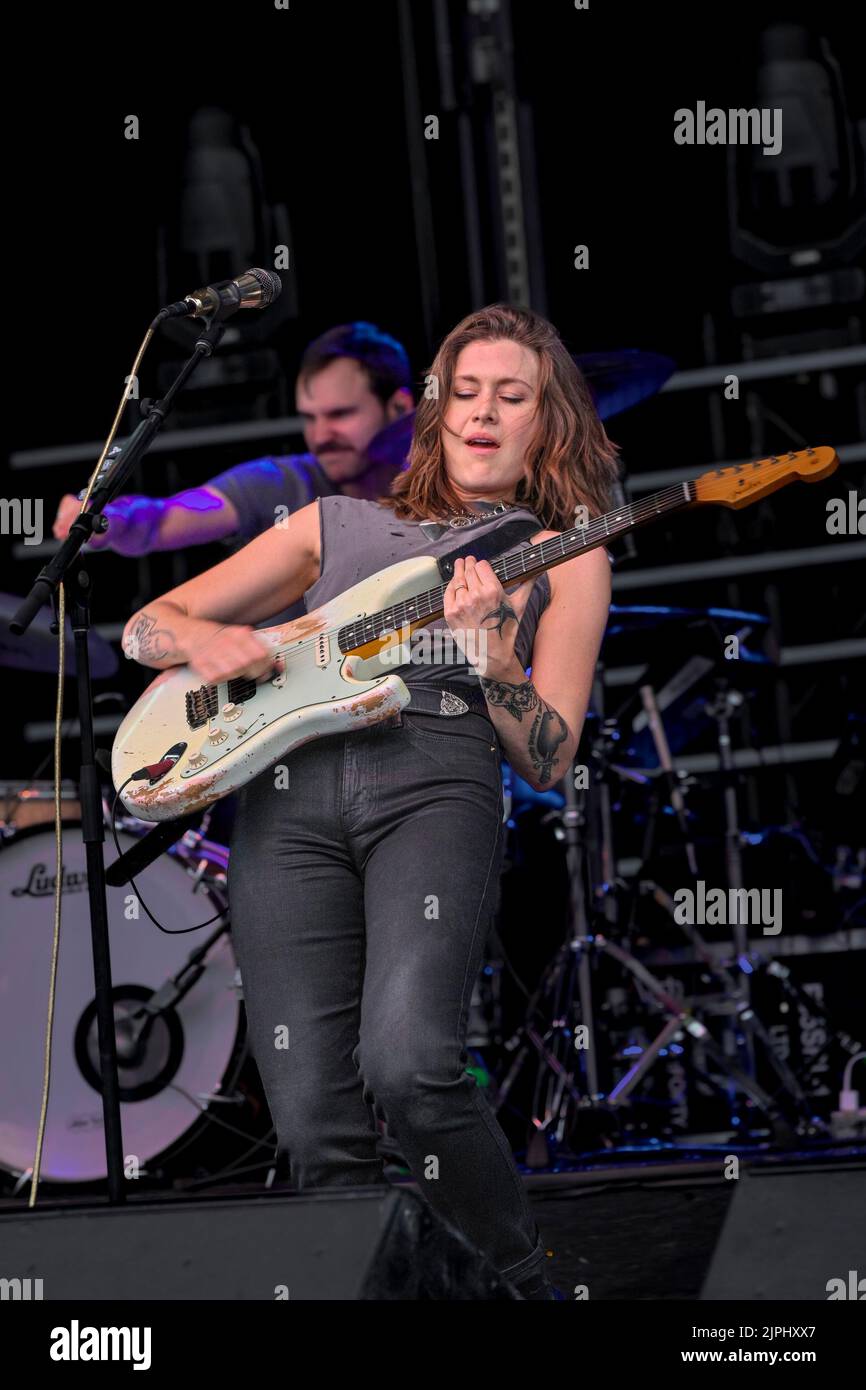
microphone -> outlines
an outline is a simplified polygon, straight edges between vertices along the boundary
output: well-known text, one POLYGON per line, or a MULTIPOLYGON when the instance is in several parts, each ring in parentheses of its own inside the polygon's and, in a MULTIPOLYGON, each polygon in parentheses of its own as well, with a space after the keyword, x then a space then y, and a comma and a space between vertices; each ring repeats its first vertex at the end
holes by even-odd
POLYGON ((218 282, 195 291, 181 300, 164 307, 156 317, 156 323, 175 317, 215 317, 221 320, 242 309, 264 309, 276 300, 282 291, 282 284, 278 274, 259 268, 252 268, 235 279, 218 282))

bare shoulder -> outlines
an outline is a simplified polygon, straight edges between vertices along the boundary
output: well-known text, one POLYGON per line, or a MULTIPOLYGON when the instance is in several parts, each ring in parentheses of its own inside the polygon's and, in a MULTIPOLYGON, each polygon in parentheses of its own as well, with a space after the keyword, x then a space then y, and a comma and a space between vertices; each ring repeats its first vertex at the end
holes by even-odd
MULTIPOLYGON (((610 564, 605 550, 600 547, 576 555, 547 571, 551 590, 550 601, 541 613, 534 638, 531 656, 532 679, 540 696, 556 709, 567 723, 576 743, 584 720, 596 662, 609 616, 611 587, 610 564)), ((560 533, 544 532, 543 539, 550 539, 560 533)))
POLYGON ((285 528, 307 556, 315 561, 317 567, 321 562, 321 543, 319 498, 311 503, 290 514, 285 523, 285 528))

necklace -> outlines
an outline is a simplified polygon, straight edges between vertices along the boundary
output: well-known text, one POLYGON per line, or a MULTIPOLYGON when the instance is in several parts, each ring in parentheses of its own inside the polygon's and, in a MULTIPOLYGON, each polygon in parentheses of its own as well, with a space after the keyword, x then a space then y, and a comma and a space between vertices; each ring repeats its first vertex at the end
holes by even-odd
POLYGON ((463 508, 456 512, 452 512, 448 520, 448 525, 454 529, 470 526, 487 517, 501 514, 517 508, 518 504, 498 501, 495 505, 491 505, 490 511, 474 512, 463 508))

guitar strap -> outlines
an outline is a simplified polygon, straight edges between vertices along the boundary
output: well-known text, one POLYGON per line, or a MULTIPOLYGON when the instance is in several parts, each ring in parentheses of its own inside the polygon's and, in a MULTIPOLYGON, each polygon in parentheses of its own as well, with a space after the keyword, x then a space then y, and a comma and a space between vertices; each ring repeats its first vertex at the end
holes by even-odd
POLYGON ((454 562, 471 554, 475 559, 484 559, 489 560, 497 558, 543 528, 537 519, 529 520, 520 520, 516 519, 507 522, 468 542, 438 558, 438 568, 443 582, 450 581, 454 573, 454 562))
MULTIPOLYGON (((439 572, 443 583, 453 578, 455 560, 471 554, 474 558, 492 560, 503 554, 542 529, 538 520, 512 519, 480 536, 477 536, 437 559, 439 572)), ((470 686, 465 683, 450 685, 447 681, 439 682, 435 688, 425 684, 416 687, 407 675, 406 683, 411 695, 410 710, 453 716, 470 712, 483 716, 489 726, 491 722, 486 700, 479 686, 470 686)))

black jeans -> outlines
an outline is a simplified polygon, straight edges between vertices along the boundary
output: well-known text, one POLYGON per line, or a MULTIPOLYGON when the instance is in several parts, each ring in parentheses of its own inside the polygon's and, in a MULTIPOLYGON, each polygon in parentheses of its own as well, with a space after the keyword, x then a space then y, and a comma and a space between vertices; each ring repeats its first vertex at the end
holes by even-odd
POLYGON ((242 977, 251 1043, 294 1188, 384 1183, 375 1118, 383 1115, 424 1197, 511 1279, 520 1280, 545 1260, 544 1250, 508 1142, 482 1090, 464 1067, 468 1009, 496 899, 503 832, 499 746, 491 722, 476 712, 451 717, 405 712, 392 723, 310 742, 253 781, 240 795, 228 875, 233 939, 242 977))

